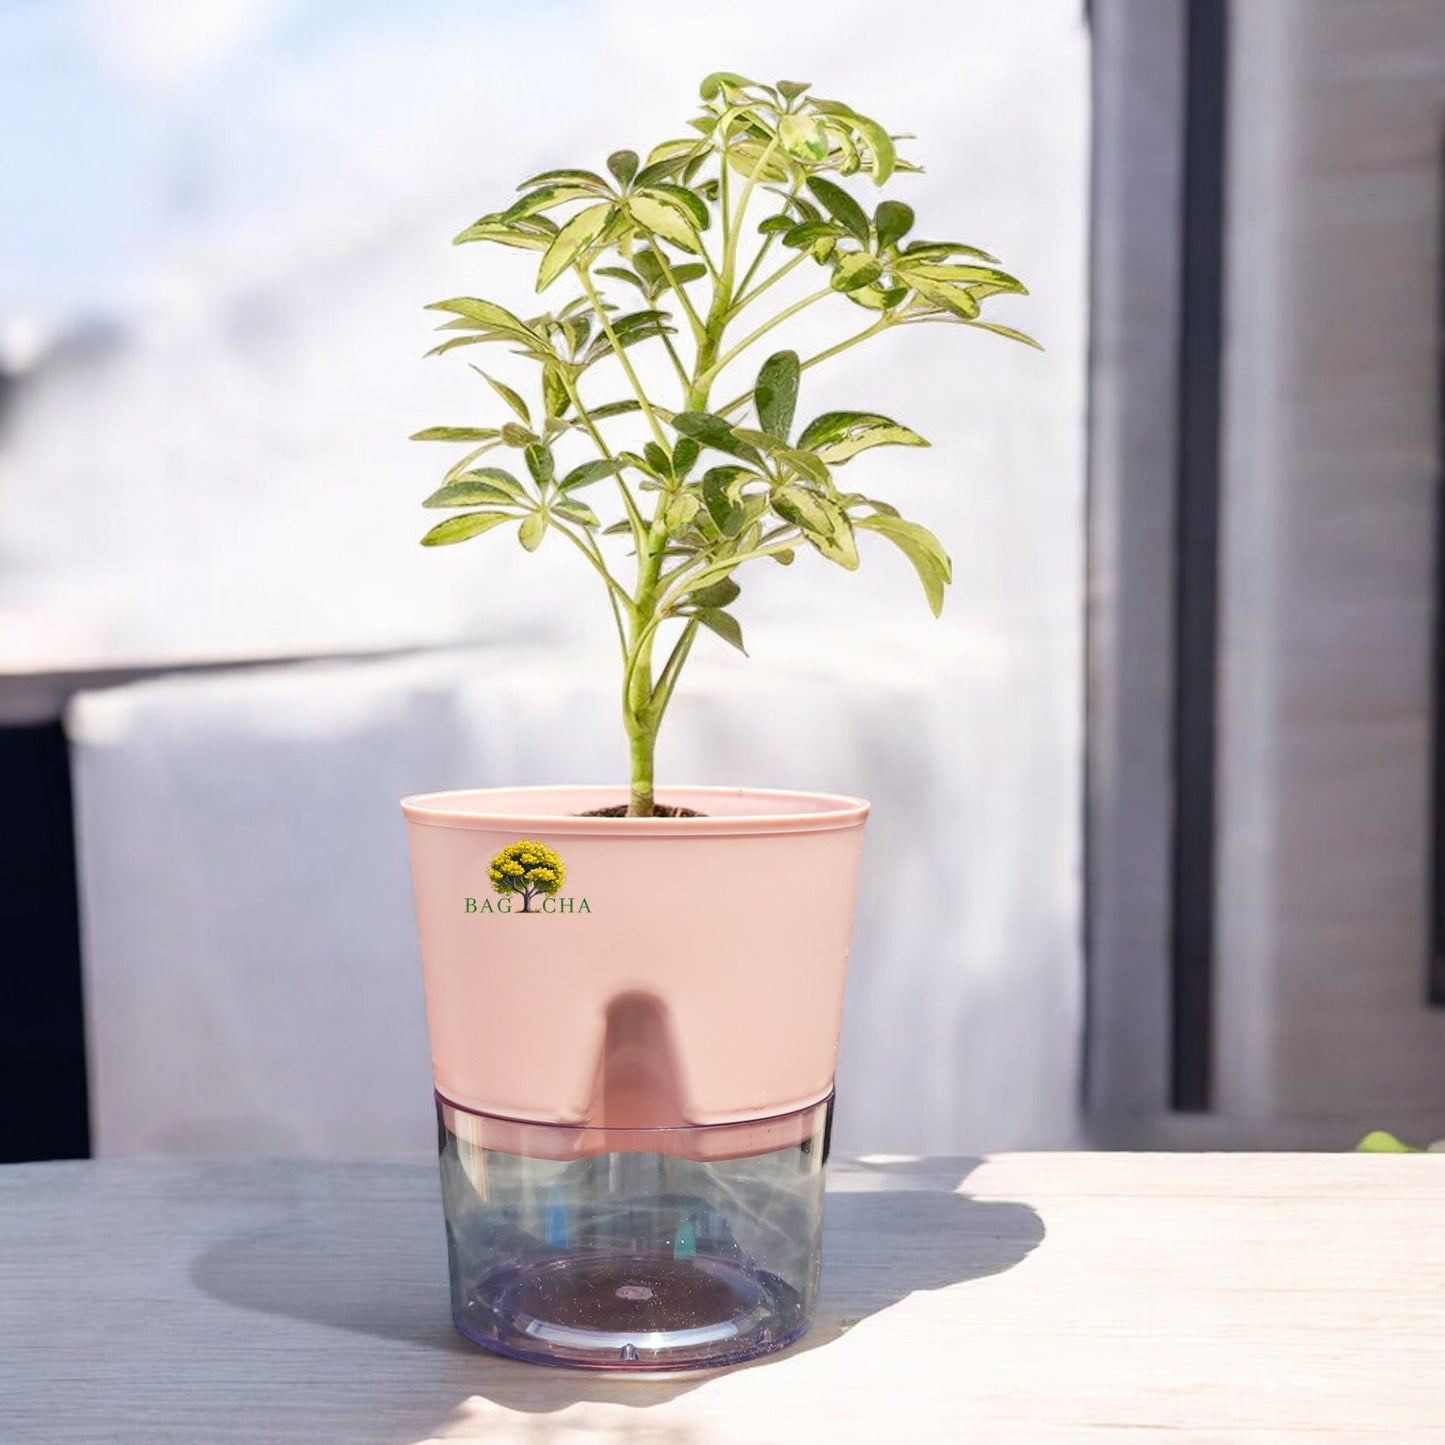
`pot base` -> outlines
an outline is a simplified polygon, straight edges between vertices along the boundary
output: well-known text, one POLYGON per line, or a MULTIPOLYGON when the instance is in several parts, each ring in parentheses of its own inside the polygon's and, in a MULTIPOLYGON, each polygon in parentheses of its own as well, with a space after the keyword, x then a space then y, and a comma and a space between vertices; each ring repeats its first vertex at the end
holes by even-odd
POLYGON ((751 1359, 785 1347, 805 1332, 814 1311, 820 1262, 825 1142, 831 1100, 809 1110, 811 1127, 783 1148, 719 1158, 717 1141, 698 1137, 737 1127, 606 1131, 609 1146, 628 1134, 642 1147, 558 1158, 558 1135, 577 1134, 560 1126, 510 1124, 509 1141, 534 1152, 505 1152, 476 1143, 477 1127, 461 1127, 455 1105, 439 1110, 442 1178, 455 1324, 465 1337, 489 1350, 531 1362, 632 1373, 705 1369, 751 1359))
POLYGON ((676 1260, 671 1257, 621 1254, 570 1258, 504 1272, 480 1282, 477 1294, 455 1321, 460 1332, 475 1343, 520 1360, 585 1368, 647 1372, 708 1368, 752 1359, 790 1344, 805 1330, 802 1296, 784 1281, 767 1271, 749 1271, 717 1260, 676 1260))

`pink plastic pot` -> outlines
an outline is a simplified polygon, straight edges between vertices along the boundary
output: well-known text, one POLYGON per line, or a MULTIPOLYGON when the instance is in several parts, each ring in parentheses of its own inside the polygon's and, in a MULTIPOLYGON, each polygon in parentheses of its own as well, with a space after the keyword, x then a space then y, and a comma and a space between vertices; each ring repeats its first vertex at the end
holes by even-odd
POLYGON ((637 819, 581 816, 619 800, 613 787, 485 789, 405 799, 438 1108, 455 1320, 477 1343, 523 1358, 596 1367, 652 1370, 722 1363, 779 1348, 807 1328, 816 1294, 822 1210, 822 1175, 866 803, 833 795, 716 788, 665 789, 658 800, 705 816, 637 819), (510 847, 535 842, 561 860, 561 882, 543 852, 510 847))

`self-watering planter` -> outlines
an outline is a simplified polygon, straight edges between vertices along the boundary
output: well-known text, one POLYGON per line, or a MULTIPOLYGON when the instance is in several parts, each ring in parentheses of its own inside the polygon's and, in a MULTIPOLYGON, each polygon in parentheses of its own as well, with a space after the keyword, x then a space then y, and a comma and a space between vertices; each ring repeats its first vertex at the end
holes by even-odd
POLYGON ((405 799, 433 1061, 454 1322, 477 1345, 525 1360, 625 1371, 695 1368, 744 1360, 786 1346, 808 1327, 816 1302, 834 1071, 866 803, 837 795, 714 788, 665 789, 658 802, 701 816, 588 817, 618 800, 616 788, 499 789, 431 794, 405 799))

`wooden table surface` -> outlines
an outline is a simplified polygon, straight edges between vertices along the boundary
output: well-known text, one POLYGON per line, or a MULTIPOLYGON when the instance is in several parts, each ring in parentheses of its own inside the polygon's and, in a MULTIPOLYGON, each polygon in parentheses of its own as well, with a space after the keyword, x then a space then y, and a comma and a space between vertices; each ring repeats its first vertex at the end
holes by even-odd
POLYGON ((1173 1441, 1445 1442, 1445 1156, 1037 1154, 965 1159, 835 1161, 831 1168, 823 1301, 812 1333, 787 1353, 732 1371, 652 1382, 564 1372, 492 1358, 452 1333, 435 1165, 430 1161, 360 1164, 264 1161, 39 1164, 0 1167, 0 1441, 418 1442, 428 1440, 710 1442, 1138 1441, 1156 1431, 1173 1441))

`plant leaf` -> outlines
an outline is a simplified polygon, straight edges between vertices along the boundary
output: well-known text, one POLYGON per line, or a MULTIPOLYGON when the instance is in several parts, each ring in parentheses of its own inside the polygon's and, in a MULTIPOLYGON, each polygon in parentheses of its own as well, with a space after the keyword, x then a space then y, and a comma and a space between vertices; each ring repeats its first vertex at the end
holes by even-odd
POLYGON ((428 509, 440 509, 464 507, 508 506, 515 500, 500 488, 486 484, 457 482, 446 485, 431 494, 423 501, 422 506, 428 509))
POLYGON ((911 230, 915 220, 913 208, 901 201, 889 199, 881 202, 874 212, 874 227, 879 248, 895 245, 911 230))
POLYGON ((501 435, 497 429, 486 428, 436 426, 427 428, 412 435, 409 439, 415 441, 435 441, 454 442, 492 440, 501 435))
POLYGON ((690 216, 680 203, 658 199, 656 192, 645 194, 635 194, 629 198, 627 204, 629 212, 644 229, 690 252, 697 252, 700 244, 694 232, 690 216))
POLYGON ((784 152, 799 161, 816 163, 825 160, 830 148, 829 137, 821 119, 816 115, 794 113, 782 115, 778 125, 779 143, 784 152))
POLYGON ((577 182, 585 185, 592 189, 605 191, 609 188, 604 178, 590 171, 564 168, 542 172, 520 183, 518 190, 527 190, 533 187, 551 182, 577 182))
POLYGON ((595 420, 608 418, 640 410, 640 403, 633 399, 626 399, 589 408, 589 414, 595 420))
POLYGON ((796 352, 789 350, 775 353, 763 363, 756 381, 754 397, 760 424, 764 432, 781 441, 786 441, 793 422, 800 380, 800 362, 796 352))
POLYGON ((790 227, 782 236, 782 245, 791 248, 799 248, 824 239, 835 240, 842 232, 834 223, 822 220, 806 220, 790 227))
POLYGON ((587 527, 596 527, 600 525, 600 520, 592 508, 585 503, 574 499, 555 502, 551 508, 555 515, 587 527))
POLYGON ((536 333, 515 315, 497 304, 477 298, 459 297, 428 304, 424 309, 447 312, 480 323, 484 326, 536 340, 536 333))
MULTIPOLYGON (((522 397, 510 387, 479 370, 478 374, 482 375, 489 385, 521 419, 526 426, 531 427, 530 411, 522 397)), ((506 429, 502 428, 504 437, 506 429)))
POLYGON ((518 482, 507 473, 496 469, 480 469, 443 486, 426 498, 422 505, 429 509, 475 506, 513 506, 524 497, 518 482), (488 479, 489 476, 502 479, 501 483, 488 479))
POLYGON ((633 179, 637 173, 641 159, 635 151, 623 149, 614 152, 608 156, 606 163, 608 170, 624 189, 633 179))
POLYGON ((702 478, 701 487, 704 503, 713 522, 724 537, 735 537, 741 530, 744 520, 744 507, 729 494, 729 487, 739 476, 755 476, 741 467, 723 466, 708 470, 702 478))
POLYGON ((697 231, 706 230, 710 224, 711 217, 706 203, 701 196, 687 187, 671 183, 663 183, 650 188, 658 197, 669 199, 688 213, 697 231))
POLYGON ((540 443, 533 443, 524 448, 524 458, 529 471, 535 483, 540 487, 544 487, 555 478, 555 464, 551 449, 540 443))
POLYGON ((878 414, 855 412, 828 412, 811 421, 797 441, 798 448, 813 451, 825 462, 839 463, 864 450, 883 445, 928 446, 927 440, 914 431, 878 414))
POLYGON ((746 651, 740 625, 732 615, 718 608, 701 607, 693 615, 699 622, 745 655, 746 651))
POLYGON ((785 485, 775 491, 771 500, 772 509, 784 520, 803 529, 810 537, 815 535, 832 536, 836 520, 824 505, 822 499, 805 488, 792 485, 785 485))
POLYGON ((867 117, 854 113, 851 118, 853 124, 866 141, 872 156, 871 169, 874 183, 880 186, 886 183, 893 173, 897 164, 896 148, 891 137, 881 125, 867 117))
POLYGON ((1031 336, 1013 328, 990 321, 982 320, 978 320, 967 323, 977 329, 983 329, 1013 340, 1017 341, 1041 351, 1045 349, 1042 344, 1031 336))
POLYGON ((679 536, 685 533, 697 515, 701 505, 697 495, 689 491, 680 491, 669 496, 663 508, 662 519, 670 536, 679 536))
POLYGON ((537 435, 527 427, 514 422, 508 422, 501 428, 502 438, 505 445, 515 448, 523 448, 537 441, 537 435))
POLYGON ((624 281, 638 289, 646 297, 650 299, 653 293, 646 282, 639 276, 632 271, 625 268, 608 266, 596 268, 596 274, 603 275, 624 281))
POLYGON ((918 262, 910 258, 900 264, 900 272, 910 277, 921 276, 930 280, 961 285, 987 285, 997 291, 1027 294, 1027 289, 1018 279, 996 268, 957 264, 918 262))
POLYGON ((546 511, 538 510, 532 513, 521 522, 518 533, 518 538, 525 549, 530 552, 535 551, 540 544, 547 530, 548 521, 546 511))
POLYGON ((778 447, 772 454, 775 460, 785 461, 797 472, 819 487, 828 487, 831 482, 829 468, 817 453, 790 447, 778 447))
POLYGON ((873 256, 865 252, 857 252, 842 256, 835 267, 831 281, 832 289, 845 293, 857 290, 874 282, 884 272, 881 263, 873 256))
POLYGON ((570 404, 570 398, 564 377, 559 367, 549 362, 543 367, 542 386, 545 410, 548 417, 562 417, 570 404))
POLYGON ((932 242, 921 240, 915 240, 903 248, 902 255, 908 258, 923 261, 941 261, 954 254, 966 254, 991 263, 996 262, 997 258, 991 254, 979 248, 959 242, 932 242))
POLYGON ((761 455, 753 445, 739 438, 726 420, 714 414, 705 412, 681 412, 672 417, 672 426, 682 434, 690 436, 708 446, 759 466, 763 465, 761 455))
POLYGON ((854 519, 854 526, 879 533, 888 539, 903 552, 915 569, 923 586, 930 607, 935 617, 942 613, 945 586, 951 581, 951 564, 939 540, 927 528, 884 513, 854 519))
POLYGON ((536 290, 542 292, 566 269, 575 261, 581 252, 599 236, 613 213, 613 203, 606 201, 582 209, 561 228, 543 256, 539 267, 536 290))
POLYGON ((809 176, 806 183, 808 187, 834 218, 864 246, 868 245, 870 237, 868 219, 858 202, 845 190, 835 183, 818 176, 809 176))
POLYGON ((594 194, 593 189, 588 186, 555 184, 541 187, 520 198, 497 217, 482 217, 475 225, 482 226, 489 224, 508 225, 514 221, 528 217, 555 206, 569 201, 587 198, 594 194))
POLYGON ((740 595, 741 587, 732 577, 728 576, 692 592, 686 599, 686 604, 690 606, 714 608, 721 608, 729 605, 740 595))
POLYGON ((460 542, 483 533, 514 518, 510 514, 488 511, 480 511, 449 518, 429 530, 421 540, 423 546, 447 545, 460 542))
POLYGON ((939 281, 899 270, 898 275, 904 276, 917 293, 935 306, 967 321, 975 320, 979 315, 979 302, 966 288, 953 286, 939 281))
POLYGON ((596 482, 624 470, 625 463, 616 459, 600 459, 582 463, 567 473, 559 483, 559 489, 564 493, 596 482))
POLYGON ((691 157, 689 153, 681 153, 650 162, 632 178, 638 190, 655 185, 672 177, 687 165, 691 157))

